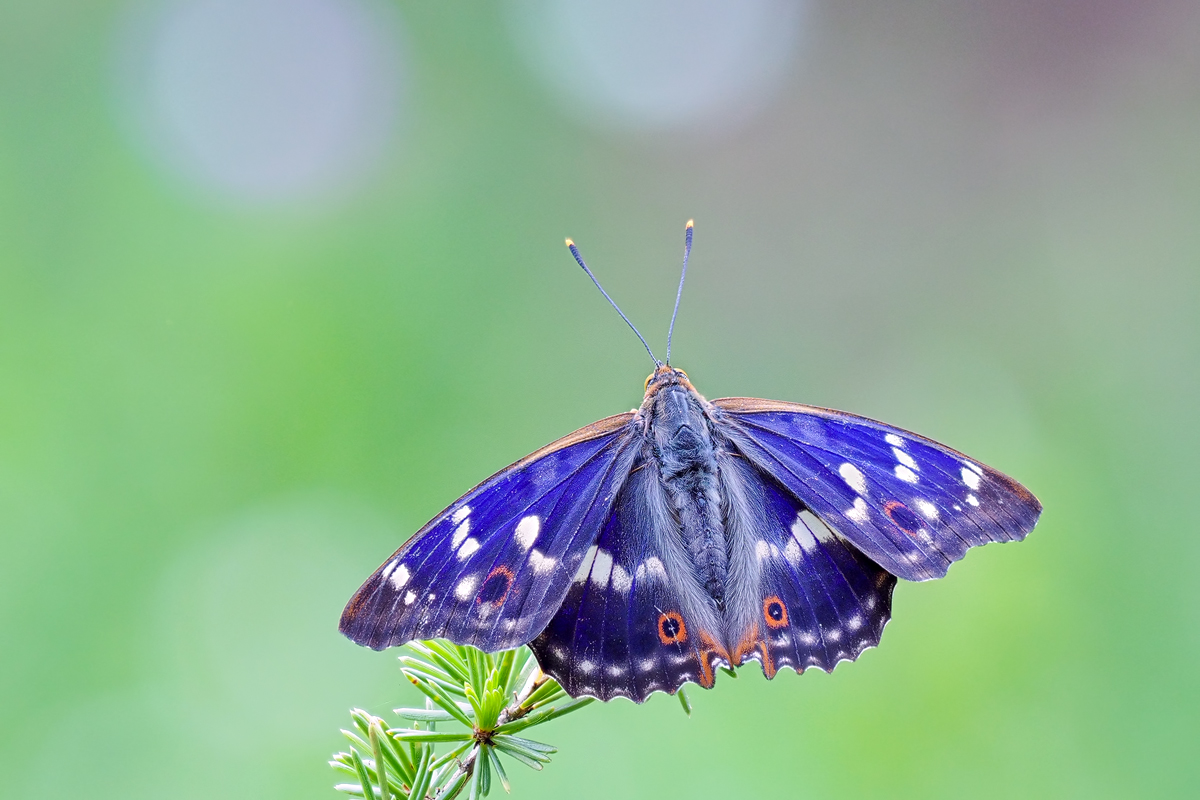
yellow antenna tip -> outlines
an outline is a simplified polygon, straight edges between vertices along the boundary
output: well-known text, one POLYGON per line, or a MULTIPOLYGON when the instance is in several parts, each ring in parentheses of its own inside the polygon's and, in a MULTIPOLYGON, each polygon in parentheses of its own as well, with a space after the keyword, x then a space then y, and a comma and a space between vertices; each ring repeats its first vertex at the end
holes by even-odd
POLYGON ((694 226, 694 220, 690 219, 689 219, 686 224, 685 228, 693 228, 694 226))
POLYGON ((570 247, 574 246, 574 243, 572 239, 568 238, 565 239, 566 246, 570 247))

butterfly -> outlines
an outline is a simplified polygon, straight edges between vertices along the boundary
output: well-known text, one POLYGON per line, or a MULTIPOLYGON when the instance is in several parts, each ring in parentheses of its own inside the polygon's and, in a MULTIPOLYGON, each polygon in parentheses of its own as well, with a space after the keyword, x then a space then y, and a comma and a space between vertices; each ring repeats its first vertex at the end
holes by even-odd
POLYGON ((414 535, 361 586, 344 609, 339 630, 356 643, 379 650, 416 639, 444 638, 490 652, 529 644, 542 668, 572 696, 626 697, 640 703, 656 690, 673 693, 687 681, 712 688, 717 670, 757 660, 768 679, 782 668, 828 670, 879 643, 897 578, 916 582, 939 578, 974 545, 1024 539, 1042 511, 1039 501, 1016 481, 946 446, 896 427, 844 412, 773 400, 734 397, 708 401, 696 391, 686 373, 670 365, 670 343, 693 239, 692 221, 686 225, 683 267, 663 363, 596 280, 571 239, 566 242, 577 262, 640 338, 655 363, 640 408, 592 423, 506 467, 455 501, 414 535))

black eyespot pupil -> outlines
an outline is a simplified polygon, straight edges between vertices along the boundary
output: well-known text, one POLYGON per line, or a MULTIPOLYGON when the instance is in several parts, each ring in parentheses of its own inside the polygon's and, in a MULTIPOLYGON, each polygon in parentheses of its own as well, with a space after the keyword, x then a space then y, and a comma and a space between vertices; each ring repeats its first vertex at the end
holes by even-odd
POLYGON ((497 573, 488 578, 481 588, 478 595, 478 602, 485 603, 495 604, 505 599, 507 593, 511 583, 511 578, 507 575, 503 573, 497 573))
POLYGON ((674 638, 678 635, 680 628, 679 622, 675 619, 670 617, 665 617, 661 623, 662 634, 667 638, 674 638))
POLYGON ((783 609, 780 603, 777 602, 769 604, 767 611, 772 620, 778 621, 782 620, 784 614, 783 609))

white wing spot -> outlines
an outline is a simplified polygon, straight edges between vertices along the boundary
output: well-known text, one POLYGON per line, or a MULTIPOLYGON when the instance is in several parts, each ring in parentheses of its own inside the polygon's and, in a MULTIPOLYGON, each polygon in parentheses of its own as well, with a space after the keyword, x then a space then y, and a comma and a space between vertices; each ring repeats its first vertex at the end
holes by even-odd
POLYGON ((801 550, 796 539, 788 541, 783 553, 788 562, 794 565, 798 565, 802 559, 801 550))
POLYGON ((468 601, 473 595, 475 590, 477 579, 475 575, 469 575, 460 580, 456 586, 454 592, 456 597, 461 601, 468 601))
MULTIPOLYGON (((791 527, 791 532, 794 542, 800 546, 805 552, 811 552, 817 549, 818 545, 817 541, 813 533, 804 521, 803 514, 806 512, 799 512, 791 527)), ((862 502, 860 497, 857 502, 862 502)))
POLYGON ((925 517, 932 520, 937 519, 939 515, 939 511, 935 505, 926 500, 917 500, 916 504, 918 508, 925 517))
POLYGON ((763 540, 757 540, 755 547, 756 557, 760 560, 766 559, 770 553, 770 548, 767 542, 763 540))
POLYGON ((611 555, 607 550, 599 549, 596 552, 593 566, 590 575, 590 579, 593 585, 599 588, 607 587, 613 564, 611 555))
POLYGON ((612 568, 611 581, 611 585, 614 590, 622 594, 627 594, 632 586, 632 579, 628 572, 618 564, 614 564, 612 568))
POLYGON ((852 631, 860 629, 864 623, 862 616, 856 614, 847 621, 847 627, 852 631))
MULTIPOLYGON (((796 519, 791 527, 792 536, 805 552, 812 552, 817 549, 819 542, 827 542, 834 538, 834 532, 809 510, 803 510, 797 513, 796 519)), ((854 509, 857 509, 860 503, 865 510, 865 501, 861 498, 856 498, 854 509)), ((851 512, 846 512, 849 517, 851 512)))
POLYGON ((540 530, 540 518, 536 515, 529 515, 522 518, 514 530, 514 538, 522 548, 527 551, 530 549, 536 540, 540 530))
POLYGON ((894 447, 892 451, 897 461, 910 469, 919 471, 919 468, 915 460, 909 454, 898 448, 894 447))
POLYGON ((917 474, 904 465, 899 464, 894 467, 894 473, 897 478, 908 483, 915 483, 919 480, 917 474))
POLYGON ((646 576, 665 582, 667 577, 663 563, 656 557, 652 556, 643 561, 637 568, 635 572, 635 579, 640 580, 646 576))
POLYGON ((404 599, 404 603, 406 606, 411 605, 415 601, 416 597, 416 593, 412 591, 408 591, 405 595, 404 599))
POLYGON ((465 505, 455 511, 451 517, 452 523, 456 525, 464 521, 469 515, 471 511, 471 507, 469 505, 465 505))
POLYGON ((967 461, 963 461, 964 464, 978 475, 982 476, 983 472, 981 467, 973 462, 967 461))
POLYGON ((596 668, 596 664, 589 660, 583 660, 578 663, 578 667, 581 672, 585 674, 590 674, 594 672, 596 668))
POLYGON ((896 447, 904 447, 904 440, 899 436, 895 434, 887 434, 884 439, 887 443, 896 447))
POLYGON ((470 520, 464 518, 454 532, 451 542, 451 546, 456 549, 466 539, 469 534, 470 528, 470 520))
POLYGON ((471 555, 479 549, 480 545, 478 540, 474 538, 468 538, 459 549, 457 556, 460 561, 467 559, 471 555))
POLYGON ((980 485, 980 475, 967 467, 963 467, 961 470, 961 474, 963 483, 973 490, 978 490, 980 485))
POLYGON ((966 498, 966 502, 970 505, 974 507, 978 507, 980 505, 978 500, 974 494, 969 494, 966 498))
POLYGON ((841 465, 838 470, 839 474, 847 485, 850 488, 858 494, 864 494, 866 489, 866 483, 864 475, 857 467, 847 461, 841 465))
POLYGON ((585 554, 573 579, 573 583, 580 583, 586 580, 592 568, 592 564, 598 549, 596 545, 592 545, 585 554))
POLYGON ((609 675, 613 677, 620 677, 624 675, 626 671, 625 668, 619 665, 610 665, 606 670, 609 675))
POLYGON ((639 662, 639 669, 644 672, 648 672, 654 670, 657 665, 657 661, 651 658, 639 662))
POLYGON ((536 574, 544 574, 554 567, 556 562, 555 558, 546 556, 536 549, 530 553, 529 562, 536 574))
POLYGON ((394 569, 401 559, 397 558, 385 565, 381 571, 380 576, 381 580, 387 580, 394 569))
POLYGON ((868 518, 868 511, 866 503, 863 498, 860 497, 855 499, 853 507, 843 512, 847 518, 855 522, 865 522, 868 518))
POLYGON ((391 576, 390 580, 395 590, 399 591, 407 582, 410 576, 409 571, 405 565, 401 564, 396 567, 391 576))

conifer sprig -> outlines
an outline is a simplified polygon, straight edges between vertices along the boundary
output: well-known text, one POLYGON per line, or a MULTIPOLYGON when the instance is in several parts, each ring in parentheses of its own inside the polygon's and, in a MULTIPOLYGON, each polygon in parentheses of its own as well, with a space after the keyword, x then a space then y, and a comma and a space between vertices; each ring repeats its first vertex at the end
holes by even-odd
POLYGON ((351 711, 354 729, 341 731, 351 744, 348 752, 335 753, 330 766, 355 782, 339 784, 334 788, 350 796, 367 800, 449 800, 464 795, 471 800, 489 795, 495 779, 507 791, 511 789, 503 761, 510 760, 540 771, 556 750, 553 746, 516 735, 590 704, 594 698, 570 698, 554 680, 542 673, 531 653, 524 648, 493 654, 439 640, 409 643, 413 655, 400 656, 402 675, 425 695, 424 708, 398 708, 393 711, 405 724, 395 727, 359 708, 351 711), (434 751, 439 746, 449 748, 440 753, 434 751), (443 723, 451 729, 438 730, 443 723))

